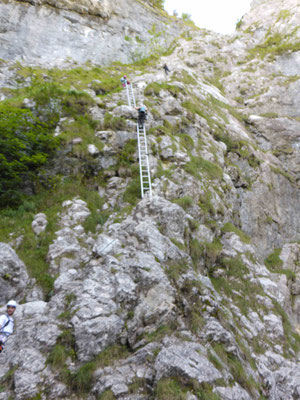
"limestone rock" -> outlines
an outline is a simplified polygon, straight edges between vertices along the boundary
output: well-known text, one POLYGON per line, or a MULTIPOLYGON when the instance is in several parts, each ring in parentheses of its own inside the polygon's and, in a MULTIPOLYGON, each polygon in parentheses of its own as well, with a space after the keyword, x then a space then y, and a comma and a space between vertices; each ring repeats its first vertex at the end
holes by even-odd
POLYGON ((35 234, 38 235, 43 232, 45 231, 47 224, 47 218, 45 214, 43 213, 38 213, 40 214, 36 214, 32 223, 32 228, 35 234))
POLYGON ((25 265, 19 258, 16 253, 8 244, 4 243, 0 243, 0 263, 1 267, 0 272, 0 303, 5 304, 9 299, 13 298, 18 301, 24 297, 29 280, 25 265))
POLYGON ((158 355, 155 363, 156 375, 156 381, 164 377, 169 377, 179 375, 189 379, 196 379, 199 383, 206 382, 211 383, 218 379, 222 376, 218 370, 206 359, 204 349, 198 344, 190 342, 179 344, 174 344, 163 348, 158 355))

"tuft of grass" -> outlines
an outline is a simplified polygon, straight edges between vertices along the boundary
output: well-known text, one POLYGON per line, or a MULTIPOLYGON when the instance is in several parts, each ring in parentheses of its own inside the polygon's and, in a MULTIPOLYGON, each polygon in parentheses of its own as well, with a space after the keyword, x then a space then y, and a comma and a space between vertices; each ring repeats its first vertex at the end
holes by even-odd
POLYGON ((185 211, 193 205, 193 198, 190 196, 184 196, 184 197, 177 199, 176 199, 172 201, 182 207, 185 211))
POLYGON ((221 232, 224 233, 229 232, 233 232, 238 236, 239 236, 242 242, 248 244, 251 242, 250 238, 243 232, 238 228, 233 225, 234 224, 227 222, 229 223, 225 223, 221 229, 221 232))
POLYGON ((107 390, 101 394, 98 400, 116 400, 116 398, 111 390, 107 390))
POLYGON ((127 347, 116 344, 110 346, 105 349, 98 355, 97 356, 95 361, 97 366, 97 368, 103 368, 109 366, 110 364, 111 366, 114 361, 127 358, 130 354, 130 353, 127 347))
POLYGON ((56 369, 60 369, 64 366, 69 354, 66 348, 61 344, 56 344, 50 353, 47 359, 47 364, 49 364, 52 368, 56 369))
POLYGON ((183 260, 175 264, 171 264, 166 267, 166 272, 169 278, 174 281, 176 282, 180 277, 182 275, 187 271, 189 267, 187 263, 183 260))
POLYGON ((280 305, 275 299, 271 299, 274 307, 275 312, 281 317, 284 331, 284 335, 283 346, 286 358, 291 356, 290 348, 291 349, 297 354, 299 352, 300 348, 300 335, 294 331, 289 319, 288 315, 286 313, 280 305))
POLYGON ((186 396, 187 390, 180 382, 180 381, 175 378, 164 378, 159 381, 158 380, 157 386, 155 392, 157 400, 186 400, 186 396))
POLYGON ((216 164, 204 159, 200 156, 196 157, 195 156, 191 156, 190 158, 190 162, 189 162, 183 166, 186 172, 199 179, 201 179, 201 174, 203 173, 208 176, 209 179, 216 180, 214 179, 220 180, 222 179, 223 173, 222 169, 216 164))
POLYGON ((276 248, 264 261, 265 264, 268 269, 272 272, 274 272, 279 269, 283 266, 283 262, 280 258, 281 250, 283 249, 279 248, 276 248))
POLYGON ((92 386, 93 380, 93 375, 96 368, 96 366, 95 362, 89 362, 80 367, 77 371, 73 372, 68 371, 70 372, 67 374, 67 381, 73 391, 79 394, 88 393, 90 390, 92 386))
POLYGON ((190 254, 194 265, 196 265, 198 264, 200 259, 203 258, 204 252, 204 248, 197 239, 193 239, 190 243, 190 254))
POLYGON ((113 116, 113 115, 108 112, 106 112, 104 116, 104 120, 103 127, 104 129, 121 130, 125 130, 127 126, 127 124, 126 120, 122 117, 113 116))

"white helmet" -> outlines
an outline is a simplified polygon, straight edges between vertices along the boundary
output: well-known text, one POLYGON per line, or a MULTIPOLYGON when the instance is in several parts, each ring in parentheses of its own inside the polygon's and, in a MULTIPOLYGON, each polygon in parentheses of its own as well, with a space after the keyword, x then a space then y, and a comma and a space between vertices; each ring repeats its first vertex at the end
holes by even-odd
POLYGON ((10 300, 7 304, 7 306, 10 306, 16 308, 17 304, 16 301, 12 300, 10 300))

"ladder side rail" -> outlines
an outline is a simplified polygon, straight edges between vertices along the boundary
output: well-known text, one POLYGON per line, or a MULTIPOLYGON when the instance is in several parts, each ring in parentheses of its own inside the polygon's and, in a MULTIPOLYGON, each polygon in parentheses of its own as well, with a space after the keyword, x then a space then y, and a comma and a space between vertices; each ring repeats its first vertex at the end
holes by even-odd
POLYGON ((136 103, 132 84, 131 82, 130 89, 132 101, 132 106, 135 107, 136 107, 136 103))
POLYGON ((143 178, 142 175, 142 162, 141 155, 140 140, 140 136, 139 125, 137 122, 137 129, 138 147, 139 164, 140 176, 141 194, 142 199, 144 196, 143 178))
POLYGON ((129 108, 131 105, 130 96, 127 82, 125 82, 126 93, 127 97, 128 104, 129 108))
POLYGON ((152 196, 152 187, 151 183, 150 168, 149 156, 147 143, 146 130, 145 125, 143 125, 143 132, 145 143, 146 160, 147 168, 148 177, 149 185, 150 199, 152 196))

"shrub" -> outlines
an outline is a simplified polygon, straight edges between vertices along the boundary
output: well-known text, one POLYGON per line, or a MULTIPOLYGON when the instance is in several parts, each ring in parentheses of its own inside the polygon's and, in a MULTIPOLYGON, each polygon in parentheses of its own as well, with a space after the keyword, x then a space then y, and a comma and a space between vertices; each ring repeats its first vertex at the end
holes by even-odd
POLYGON ((52 135, 53 127, 33 115, 31 111, 22 109, 4 104, 0 104, 0 187, 0 202, 2 207, 18 205, 21 200, 24 187, 24 183, 29 182, 33 183, 37 176, 39 170, 55 152, 59 144, 59 140, 52 135))

